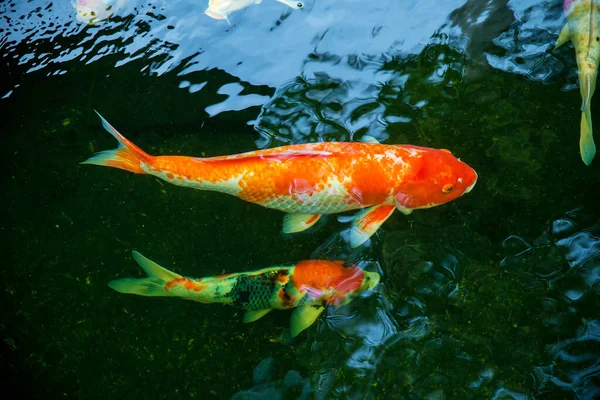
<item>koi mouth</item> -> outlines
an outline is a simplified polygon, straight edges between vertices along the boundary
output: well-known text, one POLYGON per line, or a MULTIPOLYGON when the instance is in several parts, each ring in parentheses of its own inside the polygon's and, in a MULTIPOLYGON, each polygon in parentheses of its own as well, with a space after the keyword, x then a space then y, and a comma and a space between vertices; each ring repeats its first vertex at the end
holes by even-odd
POLYGON ((463 193, 464 194, 471 192, 472 188, 473 189, 477 182, 478 177, 476 173, 475 181, 468 187, 467 187, 463 193))

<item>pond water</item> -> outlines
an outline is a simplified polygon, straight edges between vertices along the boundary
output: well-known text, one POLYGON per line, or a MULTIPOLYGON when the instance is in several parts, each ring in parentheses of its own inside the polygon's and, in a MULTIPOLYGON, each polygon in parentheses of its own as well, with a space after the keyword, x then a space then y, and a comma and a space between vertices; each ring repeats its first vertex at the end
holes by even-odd
MULTIPOLYGON (((573 46, 552 50, 564 20, 561 1, 508 0, 306 0, 301 10, 270 0, 234 12, 219 21, 204 14, 208 0, 125 0, 108 20, 92 25, 79 21, 70 0, 0 0, 0 91, 3 206, 0 210, 0 232, 7 256, 2 270, 2 363, 11 371, 2 375, 4 390, 18 389, 24 397, 103 399, 137 398, 332 399, 588 399, 600 397, 600 175, 598 161, 586 168, 578 153, 580 99, 573 46), (114 148, 115 142, 102 128, 94 109, 140 147, 155 155, 218 156, 296 143, 357 140, 367 133, 385 144, 409 144, 448 149, 475 169, 480 177, 473 191, 454 202, 406 216, 396 212, 367 244, 352 250, 343 239, 348 214, 330 216, 313 230, 292 236, 281 233, 282 213, 217 193, 182 188, 115 169, 78 165, 97 151, 114 148), (351 260, 383 276, 377 290, 340 308, 329 308, 314 325, 293 340, 284 340, 291 313, 278 310, 251 324, 243 324, 240 309, 169 299, 121 295, 106 286, 111 279, 141 275, 130 251, 135 250, 181 274, 198 277, 251 270, 316 258, 351 260)), ((591 114, 599 116, 600 101, 594 101, 591 114)))

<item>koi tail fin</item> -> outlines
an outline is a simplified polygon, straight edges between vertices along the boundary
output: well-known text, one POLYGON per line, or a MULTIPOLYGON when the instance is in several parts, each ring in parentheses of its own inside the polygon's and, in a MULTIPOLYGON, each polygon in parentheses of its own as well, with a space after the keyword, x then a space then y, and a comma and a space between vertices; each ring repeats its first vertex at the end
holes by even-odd
POLYGON ((166 269, 146 258, 137 251, 133 251, 133 256, 135 260, 144 270, 148 275, 148 277, 139 279, 128 278, 110 281, 108 284, 109 287, 121 293, 134 294, 145 296, 173 296, 165 288, 168 282, 178 279, 182 279, 182 276, 166 269))
POLYGON ((142 163, 151 164, 153 157, 146 153, 122 135, 111 125, 96 111, 100 118, 103 126, 110 134, 118 140, 119 146, 113 150, 108 150, 100 152, 80 164, 90 164, 117 168, 140 174, 146 173, 142 168, 142 163))
POLYGON ((595 74, 593 77, 589 74, 580 74, 580 81, 582 100, 582 105, 581 109, 582 113, 580 131, 580 151, 582 160, 586 165, 590 165, 595 156, 596 150, 595 144, 593 138, 592 118, 590 109, 591 105, 591 98, 593 94, 595 83, 595 74))
POLYGON ((582 112, 581 122, 580 137, 580 149, 581 157, 584 163, 589 166, 593 160, 596 152, 596 148, 593 137, 592 123, 590 110, 589 107, 582 112))

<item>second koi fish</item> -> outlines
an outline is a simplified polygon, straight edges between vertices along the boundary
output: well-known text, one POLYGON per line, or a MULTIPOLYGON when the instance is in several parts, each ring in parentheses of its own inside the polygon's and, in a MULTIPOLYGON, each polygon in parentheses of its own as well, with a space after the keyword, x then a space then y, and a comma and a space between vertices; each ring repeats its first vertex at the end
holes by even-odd
POLYGON ((255 204, 289 213, 284 217, 283 233, 292 233, 305 230, 314 225, 322 215, 362 209, 354 218, 350 232, 350 243, 353 248, 361 245, 387 220, 396 208, 407 215, 416 209, 429 208, 449 202, 472 190, 477 180, 477 173, 465 163, 456 158, 447 150, 440 150, 409 145, 384 145, 369 137, 369 142, 327 142, 291 145, 227 156, 204 158, 181 156, 150 156, 123 136, 98 114, 105 129, 120 142, 117 149, 100 152, 82 163, 113 167, 140 174, 151 174, 175 185, 226 193, 255 204))
POLYGON ((595 156, 596 148, 593 137, 591 106, 591 100, 595 90, 600 59, 600 0, 564 0, 564 9, 567 21, 560 34, 554 49, 571 40, 575 48, 580 88, 580 93, 582 100, 580 130, 580 152, 582 160, 586 165, 590 165, 595 156))
POLYGON ((128 278, 110 281, 108 286, 119 292, 144 296, 178 297, 203 303, 218 303, 230 305, 246 310, 243 322, 254 322, 274 309, 295 309, 291 317, 290 332, 293 338, 312 325, 327 306, 339 307, 348 303, 361 294, 376 287, 380 281, 379 273, 364 271, 356 266, 344 267, 344 261, 309 260, 299 262, 292 266, 278 266, 250 272, 236 273, 198 279, 185 277, 164 268, 134 251, 133 257, 149 276, 139 279, 128 278))

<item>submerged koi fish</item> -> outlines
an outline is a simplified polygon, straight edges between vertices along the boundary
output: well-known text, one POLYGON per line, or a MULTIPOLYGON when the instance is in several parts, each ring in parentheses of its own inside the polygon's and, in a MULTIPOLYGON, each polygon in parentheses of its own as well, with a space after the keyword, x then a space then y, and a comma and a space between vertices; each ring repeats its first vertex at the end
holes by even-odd
POLYGON ((149 276, 140 279, 126 278, 112 281, 107 285, 118 292, 148 296, 165 296, 178 297, 203 303, 221 303, 247 310, 244 317, 246 323, 256 321, 274 309, 282 310, 296 308, 291 316, 290 333, 293 338, 312 325, 327 306, 339 307, 348 303, 364 292, 377 286, 381 276, 375 272, 364 271, 357 267, 343 267, 344 261, 306 260, 291 266, 277 266, 250 272, 229 274, 198 279, 185 277, 164 268, 133 250, 133 257, 149 276))
POLYGON ((100 22, 109 18, 124 5, 127 0, 75 0, 71 3, 77 11, 76 19, 81 22, 84 22, 91 25, 100 22))
MULTIPOLYGON (((260 4, 263 0, 209 0, 208 7, 205 12, 206 15, 214 19, 227 19, 227 16, 231 13, 255 4, 260 4)), ((286 0, 275 0, 295 9, 300 9, 304 7, 304 3, 302 1, 286 0)))
POLYGON ((561 31, 555 47, 558 48, 570 39, 575 47, 582 104, 581 109, 582 113, 580 127, 580 151, 582 160, 586 165, 590 165, 595 156, 596 150, 593 138, 592 119, 590 109, 592 96, 595 90, 600 54, 600 0, 564 0, 564 6, 567 22, 561 31))
POLYGON ((361 245, 383 224, 396 208, 408 216, 414 209, 428 208, 449 202, 472 190, 477 180, 477 173, 466 164, 457 159, 447 150, 439 150, 409 145, 383 145, 370 138, 370 143, 350 142, 325 142, 293 145, 233 155, 208 158, 198 158, 183 156, 150 156, 123 136, 98 114, 105 129, 120 142, 117 149, 100 152, 82 163, 114 167, 136 173, 153 175, 176 185, 230 194, 249 202, 286 212, 283 225, 283 233, 301 232, 314 225, 323 214, 331 214, 363 208, 354 218, 349 238, 352 248, 361 245))

